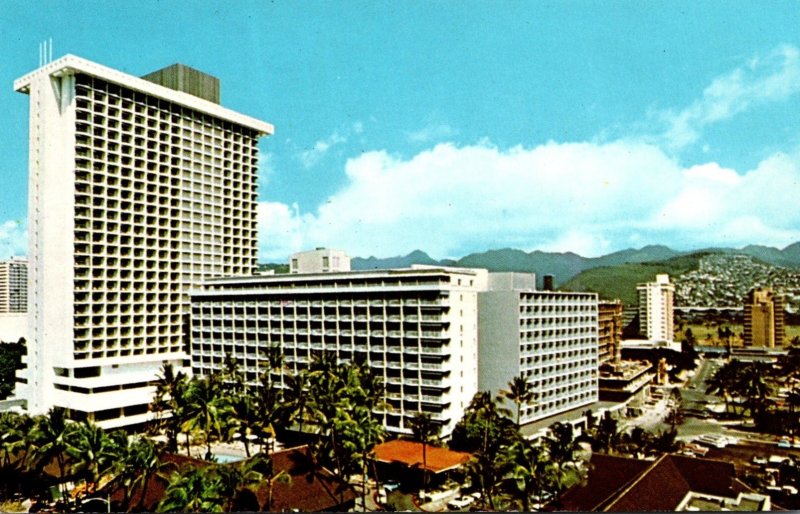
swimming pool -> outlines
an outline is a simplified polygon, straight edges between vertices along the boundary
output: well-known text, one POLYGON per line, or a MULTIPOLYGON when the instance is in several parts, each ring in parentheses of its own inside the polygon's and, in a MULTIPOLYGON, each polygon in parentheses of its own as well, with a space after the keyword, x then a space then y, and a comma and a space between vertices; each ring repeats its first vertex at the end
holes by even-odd
POLYGON ((245 456, 217 453, 213 454, 215 460, 219 463, 224 464, 241 461, 245 459, 245 456))

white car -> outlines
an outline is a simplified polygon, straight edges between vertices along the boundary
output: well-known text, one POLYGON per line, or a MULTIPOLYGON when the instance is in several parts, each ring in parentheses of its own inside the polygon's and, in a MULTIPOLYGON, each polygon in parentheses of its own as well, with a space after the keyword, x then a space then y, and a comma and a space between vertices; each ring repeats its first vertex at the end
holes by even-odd
POLYGON ((475 497, 471 496, 463 496, 447 502, 447 507, 454 510, 463 509, 469 506, 476 501, 475 497))

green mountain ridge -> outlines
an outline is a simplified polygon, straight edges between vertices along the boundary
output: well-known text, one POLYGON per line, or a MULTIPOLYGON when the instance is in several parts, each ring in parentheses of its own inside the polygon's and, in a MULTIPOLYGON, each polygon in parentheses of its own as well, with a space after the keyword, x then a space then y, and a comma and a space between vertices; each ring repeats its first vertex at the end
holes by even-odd
MULTIPOLYGON (((638 267, 632 265, 664 262, 676 258, 710 254, 747 255, 771 265, 795 268, 800 268, 800 241, 782 249, 758 245, 750 245, 741 249, 725 248, 712 248, 690 251, 677 251, 663 245, 651 245, 636 249, 626 249, 598 257, 588 258, 569 251, 564 253, 536 251, 528 252, 512 248, 496 249, 467 255, 459 259, 445 259, 437 261, 421 250, 416 250, 407 255, 387 258, 353 258, 351 264, 353 270, 383 269, 409 266, 419 264, 485 268, 491 271, 511 271, 535 273, 540 286, 544 274, 554 275, 556 285, 565 286, 580 274, 593 269, 627 265, 626 270, 636 276, 644 276, 650 274, 642 271, 648 267, 638 267)), ((685 263, 692 262, 696 268, 696 259, 691 257, 689 261, 677 261, 654 267, 653 276, 657 273, 669 273, 673 265, 678 267, 672 274, 679 270, 688 270, 685 263)), ((593 281, 598 279, 589 277, 580 279, 593 281)), ((575 283, 568 287, 578 287, 575 283)))

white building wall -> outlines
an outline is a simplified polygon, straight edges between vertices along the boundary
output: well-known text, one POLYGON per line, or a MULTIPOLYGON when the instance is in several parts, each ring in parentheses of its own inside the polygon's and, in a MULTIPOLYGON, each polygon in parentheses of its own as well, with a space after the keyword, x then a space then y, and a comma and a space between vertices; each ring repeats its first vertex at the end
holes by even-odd
POLYGON ((351 270, 351 259, 344 251, 323 248, 319 248, 311 251, 301 252, 293 254, 290 259, 290 272, 294 274, 301 273, 345 272, 351 270))
POLYGON ((665 274, 658 274, 655 281, 638 285, 640 330, 643 336, 650 340, 672 342, 674 337, 674 296, 675 286, 669 282, 669 276, 665 274))
POLYGON ((446 437, 450 434, 477 390, 478 338, 478 291, 486 285, 486 270, 465 270, 419 267, 415 269, 366 272, 284 275, 238 280, 216 280, 207 282, 205 288, 194 292, 192 298, 192 366, 195 373, 206 374, 220 368, 225 353, 232 353, 243 365, 248 379, 254 381, 267 369, 258 348, 277 346, 283 350, 288 368, 294 372, 307 368, 314 354, 329 350, 342 360, 365 359, 373 373, 383 378, 386 388, 386 400, 393 408, 381 414, 387 428, 396 433, 411 434, 407 421, 419 411, 428 412, 441 426, 441 434, 446 437))
POLYGON ((256 247, 257 137, 272 132, 272 126, 223 108, 218 105, 73 56, 65 56, 15 81, 15 89, 30 96, 29 259, 29 350, 26 369, 18 373, 17 397, 27 398, 29 412, 39 413, 57 405, 70 409, 76 417, 88 417, 109 428, 143 421, 157 372, 166 361, 181 366, 186 361, 184 328, 189 308, 188 289, 206 277, 250 274, 255 269, 256 247))
MULTIPOLYGON (((521 424, 528 423, 590 404, 598 400, 598 368, 597 295, 593 293, 577 293, 537 291, 531 287, 522 289, 517 286, 535 284, 532 274, 528 280, 503 274, 490 274, 490 291, 480 293, 480 374, 479 389, 489 391, 494 395, 507 388, 513 377, 521 375, 527 379, 536 394, 535 402, 522 406, 521 424)), ((508 402, 508 406, 516 414, 516 405, 508 402)))

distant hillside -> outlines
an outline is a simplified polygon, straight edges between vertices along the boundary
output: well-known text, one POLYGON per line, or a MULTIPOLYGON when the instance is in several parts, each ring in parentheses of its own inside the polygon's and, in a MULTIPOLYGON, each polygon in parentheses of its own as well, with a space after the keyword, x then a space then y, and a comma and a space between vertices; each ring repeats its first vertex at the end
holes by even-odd
POLYGON ((415 264, 438 265, 442 265, 442 263, 432 258, 426 253, 420 250, 416 250, 405 256, 400 256, 385 258, 377 258, 373 256, 367 258, 353 257, 351 260, 351 269, 356 270, 387 269, 396 268, 405 268, 415 264))
MULTIPOLYGON (((800 268, 800 241, 781 250, 773 247, 751 245, 742 249, 712 248, 690 252, 676 251, 662 245, 646 246, 640 249, 628 249, 593 258, 587 258, 571 252, 561 253, 536 251, 528 252, 511 248, 491 250, 472 254, 454 260, 448 259, 436 260, 421 250, 416 250, 407 255, 384 258, 380 258, 372 256, 367 258, 352 257, 351 264, 353 270, 403 268, 418 264, 485 268, 491 271, 513 271, 535 273, 540 286, 543 274, 554 274, 556 286, 565 285, 582 273, 592 269, 630 264, 659 263, 670 262, 676 258, 705 254, 740 255, 749 255, 764 263, 791 268, 800 268)), ((569 287, 582 287, 585 280, 598 280, 593 274, 587 279, 583 276, 580 282, 569 287)), ((648 267, 626 267, 631 273, 638 274, 648 267)), ((261 266, 275 267, 279 273, 282 265, 273 264, 261 266)), ((625 273, 618 270, 610 273, 625 273)))
POLYGON ((710 254, 705 251, 674 257, 663 261, 655 262, 626 263, 613 266, 607 266, 590 269, 582 272, 561 286, 560 289, 568 291, 588 291, 597 292, 601 299, 621 299, 626 306, 633 306, 637 304, 636 284, 652 281, 658 273, 666 273, 673 277, 698 269, 702 258, 710 254))

